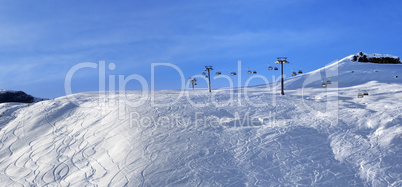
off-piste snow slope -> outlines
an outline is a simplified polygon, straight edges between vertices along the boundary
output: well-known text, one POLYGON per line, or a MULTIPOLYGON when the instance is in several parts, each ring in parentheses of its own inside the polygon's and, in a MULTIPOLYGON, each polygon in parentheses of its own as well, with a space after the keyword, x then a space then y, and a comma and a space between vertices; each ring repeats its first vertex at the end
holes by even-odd
POLYGON ((96 93, 82 93, 73 95, 78 101, 77 105, 64 97, 32 104, 5 103, 0 105, 0 176, 0 186, 83 186, 87 185, 112 186, 266 186, 274 185, 355 186, 402 186, 402 64, 380 64, 352 62, 350 56, 318 70, 289 78, 285 82, 285 96, 278 96, 280 86, 276 83, 245 88, 214 90, 211 94, 206 90, 188 90, 182 96, 180 91, 157 91, 144 95, 138 91, 96 93), (358 99, 358 92, 369 94, 358 99), (332 81, 325 88, 321 85, 328 80, 332 81))

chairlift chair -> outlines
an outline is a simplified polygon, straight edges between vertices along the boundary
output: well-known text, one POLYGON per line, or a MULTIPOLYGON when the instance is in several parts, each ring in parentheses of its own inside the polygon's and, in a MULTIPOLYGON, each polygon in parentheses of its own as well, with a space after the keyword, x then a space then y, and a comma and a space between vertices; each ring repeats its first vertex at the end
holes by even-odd
POLYGON ((249 69, 247 72, 248 74, 252 74, 252 73, 249 69))
POLYGON ((296 72, 294 72, 293 68, 292 71, 292 76, 296 76, 297 75, 296 72))
POLYGON ((254 69, 253 74, 257 74, 257 71, 255 70, 254 69))
POLYGON ((364 94, 359 88, 358 93, 358 98, 363 98, 364 96, 364 94))
POLYGON ((205 76, 207 74, 204 72, 201 74, 205 76))
POLYGON ((215 73, 217 74, 215 75, 221 75, 221 72, 219 71, 215 73))
POLYGON ((274 68, 274 70, 279 70, 277 66, 277 64, 274 68))
POLYGON ((330 77, 329 76, 327 81, 326 82, 327 85, 333 84, 332 83, 330 79, 330 77))
POLYGON ((363 95, 369 95, 367 90, 363 90, 363 95))
POLYGON ((303 73, 301 69, 301 66, 298 72, 298 74, 302 74, 303 73))
POLYGON ((273 70, 273 67, 269 65, 268 68, 268 70, 273 70))
POLYGON ((327 87, 326 81, 325 83, 322 79, 322 86, 323 88, 327 87))
POLYGON ((236 75, 236 72, 231 72, 230 76, 231 75, 233 76, 236 75))

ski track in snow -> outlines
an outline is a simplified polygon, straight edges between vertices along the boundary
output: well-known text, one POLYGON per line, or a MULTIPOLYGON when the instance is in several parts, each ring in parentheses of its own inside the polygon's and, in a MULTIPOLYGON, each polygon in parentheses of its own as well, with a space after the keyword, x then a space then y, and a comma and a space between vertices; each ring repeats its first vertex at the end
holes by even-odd
MULTIPOLYGON (((0 118, 0 186, 97 186, 245 186, 281 186, 285 185, 318 186, 402 186, 402 112, 402 86, 398 80, 387 81, 391 75, 402 72, 401 65, 383 66, 375 64, 357 64, 344 59, 339 62, 339 74, 330 79, 335 83, 339 83, 339 90, 332 87, 320 88, 322 70, 329 76, 333 71, 333 65, 319 71, 290 78, 286 82, 286 95, 275 97, 270 88, 259 86, 234 90, 234 102, 227 106, 214 107, 214 103, 224 105, 231 91, 226 89, 214 91, 213 95, 204 90, 189 92, 192 102, 206 107, 193 107, 186 98, 180 98, 177 103, 164 106, 152 106, 148 103, 138 107, 126 107, 126 114, 134 113, 133 118, 119 118, 119 106, 98 105, 99 97, 97 93, 84 93, 75 95, 83 102, 79 107, 64 98, 40 102, 31 105, 21 104, 0 104, 0 112, 5 114, 0 118), (303 90, 298 88, 309 76, 313 77, 317 74, 319 78, 303 90), (247 114, 260 120, 251 125, 240 126, 247 114), (245 95, 243 91, 247 91, 250 101, 254 103, 268 102, 266 107, 254 107, 244 99, 245 95), (367 89, 370 95, 361 99, 356 98, 358 89, 367 89), (212 116, 224 120, 219 125, 214 122, 212 116), (358 75, 366 77, 356 80, 350 78, 358 75), (376 73, 366 73, 373 69, 381 70, 376 73), (238 101, 238 92, 241 92, 241 106, 238 101), (265 118, 269 123, 262 123, 265 118), (349 72, 355 70, 354 75, 349 72), (368 79, 379 80, 375 82, 368 79)), ((179 93, 175 91, 160 91, 155 93, 155 104, 170 103, 176 99, 179 93)), ((138 100, 141 95, 137 92, 130 92, 127 98, 132 101, 138 100)))

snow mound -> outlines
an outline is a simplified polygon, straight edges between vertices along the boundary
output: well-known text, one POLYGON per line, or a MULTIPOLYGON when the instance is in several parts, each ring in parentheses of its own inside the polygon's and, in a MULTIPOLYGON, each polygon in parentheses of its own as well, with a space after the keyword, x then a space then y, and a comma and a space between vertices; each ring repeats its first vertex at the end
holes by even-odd
POLYGON ((311 185, 324 186, 402 186, 402 180, 402 83, 393 76, 401 74, 401 65, 353 63, 350 56, 316 71, 286 79, 286 95, 278 97, 277 83, 247 88, 216 90, 211 94, 204 90, 187 91, 182 98, 180 91, 157 91, 150 94, 153 98, 138 107, 135 103, 143 96, 141 92, 82 93, 74 95, 79 101, 79 105, 72 104, 66 96, 29 105, 6 103, 0 104, 0 122, 3 128, 0 132, 0 185, 5 186, 25 185, 42 186, 83 186, 87 185, 114 186, 257 186, 311 185), (366 89, 369 95, 357 99, 358 89, 366 89), (326 81, 329 77, 333 83, 322 88, 321 78, 326 81))
MULTIPOLYGON (((328 65, 320 69, 304 74, 299 75, 294 77, 288 78, 285 84, 285 89, 299 89, 303 87, 314 87, 316 88, 329 81, 336 83, 338 87, 356 87, 370 82, 374 82, 390 84, 397 84, 401 83, 402 73, 402 64, 387 64, 369 63, 365 63, 357 62, 352 60, 354 55, 351 55, 345 58, 328 65)), ((389 56, 387 55, 380 55, 383 56, 389 56)))

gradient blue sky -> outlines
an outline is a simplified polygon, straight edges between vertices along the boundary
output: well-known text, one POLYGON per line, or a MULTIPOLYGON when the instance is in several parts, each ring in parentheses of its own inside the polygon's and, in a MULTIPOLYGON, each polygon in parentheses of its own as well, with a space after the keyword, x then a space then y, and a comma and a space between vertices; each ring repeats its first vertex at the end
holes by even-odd
MULTIPOLYGON (((97 62, 104 59, 108 63, 113 62, 117 65, 115 71, 107 71, 107 75, 124 75, 139 74, 149 81, 151 74, 151 62, 170 62, 180 67, 187 78, 193 75, 201 73, 205 65, 211 65, 216 69, 227 70, 236 69, 237 60, 242 60, 244 68, 257 68, 258 72, 271 80, 271 76, 279 73, 266 70, 269 62, 272 66, 278 56, 287 56, 291 64, 286 65, 285 71, 289 77, 291 69, 302 66, 304 72, 315 70, 335 60, 360 51, 371 53, 384 53, 400 56, 402 49, 402 1, 395 0, 248 0, 196 1, 192 0, 116 1, 12 1, 0 0, 0 89, 21 90, 38 97, 54 98, 65 95, 64 86, 65 75, 71 67, 80 62, 97 62)), ((98 90, 97 70, 87 69, 78 72, 73 79, 73 92, 94 91, 98 90)), ((155 73, 155 89, 180 89, 179 74, 169 68, 158 67, 155 73)), ((214 81, 213 88, 229 86, 223 81, 214 81)), ((128 85, 128 89, 136 90, 141 89, 138 83, 133 82, 128 85)), ((206 87, 206 83, 200 82, 199 87, 206 87)), ((256 79, 252 84, 261 84, 256 79)), ((228 70, 221 73, 229 74, 228 70)), ((248 77, 244 74, 243 81, 248 77)))

